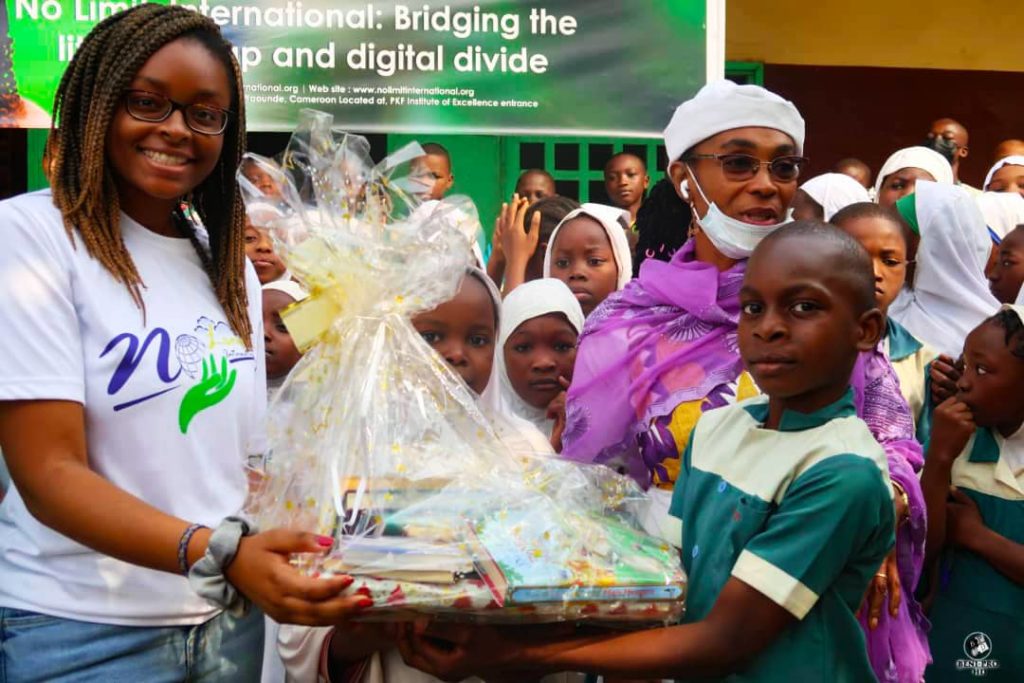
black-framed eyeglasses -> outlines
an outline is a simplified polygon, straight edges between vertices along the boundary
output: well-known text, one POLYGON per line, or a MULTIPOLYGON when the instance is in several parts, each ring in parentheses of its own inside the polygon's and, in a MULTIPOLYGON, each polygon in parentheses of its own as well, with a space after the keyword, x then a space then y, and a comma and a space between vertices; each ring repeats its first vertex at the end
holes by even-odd
POLYGON ((686 156, 682 161, 702 159, 711 159, 719 162, 727 179, 737 181, 744 181, 755 177, 762 165, 766 165, 772 178, 779 182, 793 182, 799 177, 801 166, 809 162, 807 158, 795 155, 779 156, 768 162, 747 154, 735 153, 728 154, 694 154, 686 156))
POLYGON ((176 110, 182 110, 186 125, 194 132, 206 135, 220 135, 225 131, 233 112, 210 105, 198 103, 184 105, 158 93, 143 90, 132 89, 124 91, 125 108, 132 117, 142 121, 156 123, 166 120, 176 110))

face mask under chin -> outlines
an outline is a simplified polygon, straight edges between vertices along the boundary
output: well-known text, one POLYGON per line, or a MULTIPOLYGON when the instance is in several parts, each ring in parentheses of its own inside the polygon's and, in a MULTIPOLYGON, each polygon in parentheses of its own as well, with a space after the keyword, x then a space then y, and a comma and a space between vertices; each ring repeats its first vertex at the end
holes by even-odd
MULTIPOLYGON (((739 260, 748 258, 763 238, 778 228, 791 221, 792 209, 788 209, 784 221, 770 225, 756 225, 744 222, 726 215, 716 204, 708 199, 691 171, 692 184, 708 208, 703 217, 698 216, 695 207, 691 203, 691 208, 695 221, 712 244, 722 255, 730 259, 739 260)), ((684 193, 688 188, 684 188, 684 193)))

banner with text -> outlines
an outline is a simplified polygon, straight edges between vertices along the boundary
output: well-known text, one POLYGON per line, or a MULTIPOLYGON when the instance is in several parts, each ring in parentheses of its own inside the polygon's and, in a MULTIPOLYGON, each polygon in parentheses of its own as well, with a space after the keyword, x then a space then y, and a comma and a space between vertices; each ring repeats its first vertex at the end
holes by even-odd
MULTIPOLYGON (((249 130, 292 130, 298 109, 307 107, 332 112, 343 127, 368 132, 418 132, 659 136, 675 105, 706 82, 706 0, 635 2, 631 0, 465 0, 450 2, 358 2, 342 0, 169 0, 210 17, 230 40, 244 74, 249 130)), ((64 69, 90 28, 111 13, 141 3, 100 0, 5 0, 0 53, 0 116, 6 125, 48 127, 54 94, 64 69)))

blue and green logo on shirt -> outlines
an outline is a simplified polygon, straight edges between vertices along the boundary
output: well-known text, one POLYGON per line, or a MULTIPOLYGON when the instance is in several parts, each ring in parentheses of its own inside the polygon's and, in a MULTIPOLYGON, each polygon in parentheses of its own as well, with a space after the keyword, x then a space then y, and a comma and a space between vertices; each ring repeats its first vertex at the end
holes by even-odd
POLYGON ((119 334, 108 343, 100 355, 101 359, 121 346, 124 354, 108 382, 107 393, 111 396, 119 394, 136 372, 147 354, 157 354, 154 369, 161 384, 168 385, 159 390, 115 404, 114 411, 125 410, 180 388, 187 387, 178 407, 178 425, 182 434, 186 434, 195 416, 223 402, 232 393, 237 376, 234 363, 255 361, 255 356, 233 332, 227 323, 203 316, 199 318, 191 333, 177 335, 172 342, 170 333, 163 327, 154 328, 141 342, 137 335, 127 332, 119 334), (177 369, 171 370, 176 361, 177 369))

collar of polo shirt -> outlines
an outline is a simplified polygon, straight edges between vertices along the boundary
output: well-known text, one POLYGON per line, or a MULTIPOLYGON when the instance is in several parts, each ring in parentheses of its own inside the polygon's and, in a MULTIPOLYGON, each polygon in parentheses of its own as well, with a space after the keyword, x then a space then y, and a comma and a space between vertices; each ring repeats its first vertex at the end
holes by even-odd
MULTIPOLYGON (((848 387, 846 394, 837 401, 811 413, 802 413, 788 410, 784 411, 778 428, 779 432, 789 432, 802 431, 815 428, 823 425, 834 419, 855 416, 856 412, 853 389, 848 387)), ((767 420, 769 412, 769 406, 767 401, 744 406, 745 410, 758 422, 763 425, 767 420)))

